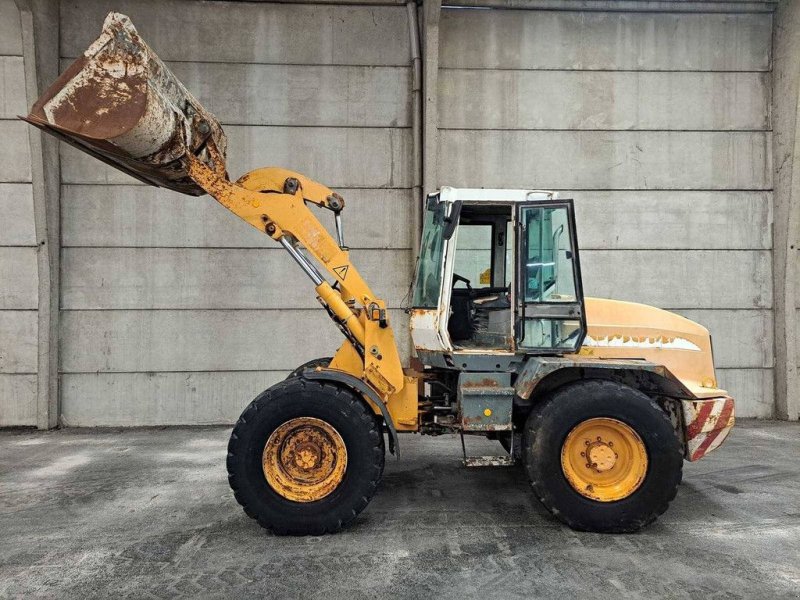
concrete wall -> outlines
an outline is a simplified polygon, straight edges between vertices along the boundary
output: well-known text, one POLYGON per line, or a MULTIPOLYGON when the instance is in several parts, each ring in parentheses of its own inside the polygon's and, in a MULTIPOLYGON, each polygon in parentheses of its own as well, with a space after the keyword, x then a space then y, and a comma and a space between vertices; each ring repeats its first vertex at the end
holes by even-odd
POLYGON ((773 78, 773 128, 775 207, 775 239, 773 280, 775 301, 776 354, 786 359, 776 362, 776 407, 779 418, 796 420, 800 418, 800 304, 800 192, 800 65, 800 2, 784 0, 775 12, 773 78))
POLYGON ((0 425, 36 425, 37 355, 37 312, 38 308, 36 242, 33 207, 30 159, 27 126, 16 119, 16 115, 27 113, 23 64, 22 38, 19 13, 13 0, 0 0, 0 141, 0 254, 0 425))
MULTIPOLYGON (((232 422, 254 396, 308 359, 332 354, 340 343, 340 333, 330 325, 315 299, 312 284, 272 239, 236 220, 210 197, 193 198, 147 187, 71 148, 62 148, 62 419, 68 425, 195 423, 232 422)), ((145 38, 203 104, 218 116, 229 136, 229 172, 235 177, 259 166, 280 165, 305 173, 343 193, 348 202, 346 240, 364 276, 396 308, 405 293, 411 267, 410 195, 411 173, 409 34, 405 6, 317 6, 281 4, 96 0, 61 3, 61 53, 65 66, 94 39, 108 10, 127 13, 145 38)), ((394 315, 402 345, 408 345, 403 313, 394 315)))
POLYGON ((770 122, 772 14, 647 13, 445 9, 441 13, 438 102, 440 130, 438 137, 439 184, 447 185, 556 189, 575 200, 586 294, 648 303, 675 311, 706 325, 712 332, 720 383, 737 398, 737 413, 743 416, 771 417, 774 413, 771 269, 772 180, 770 122))
MULTIPOLYGON (((739 416, 797 416, 774 403, 774 382, 796 381, 774 365, 794 336, 776 339, 776 314, 795 331, 797 312, 779 309, 799 303, 778 284, 798 280, 792 268, 773 269, 777 256, 796 264, 797 214, 788 209, 800 187, 792 178, 798 83, 794 9, 772 14, 772 1, 692 2, 533 0, 486 0, 495 10, 442 9, 425 0, 423 34, 426 132, 424 160, 427 185, 552 188, 576 199, 586 292, 670 308, 711 328, 720 380, 737 398, 739 416), (773 225, 779 233, 783 255, 773 248, 773 225)), ((267 237, 235 220, 209 197, 191 198, 145 186, 69 147, 61 147, 59 208, 61 279, 49 277, 59 298, 60 416, 66 425, 131 425, 232 422, 249 399, 303 361, 334 352, 341 338, 315 303, 310 282, 267 237)), ((298 170, 340 191, 347 198, 346 235, 355 260, 374 289, 388 297, 403 350, 408 346, 405 315, 398 309, 412 270, 414 158, 411 53, 407 8, 400 3, 358 0, 348 3, 201 2, 194 0, 62 0, 50 26, 59 39, 62 69, 86 48, 110 9, 128 13, 143 35, 201 102, 219 117, 229 135, 229 169, 233 177, 258 166, 279 165, 298 170)), ((37 237, 26 126, 12 119, 27 109, 19 16, 12 0, 0 0, 0 323, 0 425, 37 424, 37 237)), ((40 361, 49 343, 39 335, 40 361)), ((797 397, 794 382, 782 398, 797 397)))

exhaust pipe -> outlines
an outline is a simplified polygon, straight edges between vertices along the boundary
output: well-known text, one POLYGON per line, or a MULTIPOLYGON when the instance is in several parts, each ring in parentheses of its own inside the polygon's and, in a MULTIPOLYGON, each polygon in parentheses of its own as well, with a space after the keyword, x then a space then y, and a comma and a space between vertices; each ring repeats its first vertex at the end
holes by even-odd
POLYGON ((33 106, 28 116, 21 118, 145 183, 196 196, 206 193, 189 177, 187 155, 193 154, 217 173, 225 172, 226 137, 218 120, 201 106, 139 35, 127 16, 112 12, 107 16, 100 36, 45 92, 33 106))

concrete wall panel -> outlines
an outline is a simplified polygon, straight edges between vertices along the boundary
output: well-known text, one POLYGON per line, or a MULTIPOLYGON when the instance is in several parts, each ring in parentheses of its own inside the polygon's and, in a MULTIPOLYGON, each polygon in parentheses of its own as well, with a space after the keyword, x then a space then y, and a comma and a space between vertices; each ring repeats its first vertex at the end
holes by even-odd
POLYGON ((0 310, 0 369, 0 373, 17 373, 32 374, 37 372, 37 311, 8 311, 0 310))
MULTIPOLYGON (((213 309, 234 308, 285 309, 287 315, 293 314, 294 309, 319 307, 312 283, 282 248, 264 249, 64 248, 62 262, 62 308, 67 309, 213 309)), ((390 307, 397 307, 407 291, 412 267, 408 251, 403 250, 352 251, 352 260, 375 293, 386 299, 390 307)))
POLYGON ((21 19, 14 0, 0 0, 0 426, 29 426, 37 423, 37 398, 38 278, 36 239, 34 222, 28 125, 16 119, 17 115, 28 114, 22 52, 21 19))
POLYGON ((721 369, 740 368, 756 369, 761 368, 770 368, 774 366, 772 313, 768 310, 677 310, 678 313, 708 328, 714 342, 714 357, 716 367, 721 369))
POLYGON ((736 401, 736 416, 742 418, 752 417, 757 418, 771 418, 775 417, 774 404, 774 382, 772 369, 717 369, 717 376, 720 387, 728 391, 736 401))
POLYGON ((770 308, 772 302, 770 253, 765 251, 639 251, 592 250, 581 253, 584 288, 586 295, 638 302, 666 308, 680 309, 699 308, 711 309, 770 308))
POLYGON ((20 27, 20 20, 19 13, 14 0, 0 0, 0 55, 11 55, 22 56, 22 39, 20 27))
POLYGON ((37 421, 36 404, 37 378, 35 374, 0 374, 0 427, 17 426, 35 426, 37 421))
POLYGON ((251 125, 291 125, 304 127, 316 125, 366 127, 405 127, 410 125, 410 69, 403 67, 271 65, 203 63, 172 63, 170 67, 187 88, 224 124, 251 125))
POLYGON ((772 225, 771 192, 750 192, 642 191, 565 191, 560 193, 561 198, 574 198, 579 245, 581 249, 764 249, 772 247, 771 229, 772 225))
MULTIPOLYGON (((276 247, 276 242, 260 231, 243 222, 208 196, 196 198, 149 186, 116 186, 112 188, 94 185, 64 185, 62 192, 62 238, 64 246, 138 246, 197 247, 276 247)), ((346 243, 352 248, 411 248, 409 221, 411 208, 411 191, 400 189, 343 189, 338 190, 344 197, 347 205, 343 215, 346 243)), ((327 211, 314 209, 333 235, 333 216, 327 211)), ((0 205, 3 197, 0 185, 0 205)))
POLYGON ((223 372, 119 373, 110 374, 98 373, 65 374, 63 378, 62 419, 66 426, 128 426, 180 424, 226 424, 235 422, 247 404, 262 391, 285 378, 289 371, 223 372))
MULTIPOLYGON (((184 424, 224 424, 234 422, 244 408, 257 394, 285 377, 289 371, 257 371, 217 372, 127 373, 80 373, 63 375, 62 419, 66 426, 130 426, 184 424)), ((770 369, 718 369, 719 384, 737 400, 737 416, 767 418, 772 417, 772 377, 770 369)), ((5 383, 4 378, 17 378, 17 385, 24 383, 23 376, 0 376, 0 390, 5 383)), ((36 416, 30 415, 31 423, 36 416)), ((4 413, 0 409, 0 420, 4 413)))
POLYGON ((525 187, 551 189, 677 189, 762 190, 771 188, 771 170, 769 134, 760 132, 619 132, 589 131, 583 132, 446 130, 439 133, 439 163, 441 184, 465 187, 525 187))
POLYGON ((443 70, 439 77, 439 111, 441 127, 447 129, 560 129, 583 130, 599 129, 622 130, 759 130, 769 128, 769 73, 695 72, 448 70, 443 70))
MULTIPOLYGON (((305 310, 275 310, 265 311, 243 310, 161 310, 65 311, 62 316, 62 368, 64 372, 148 372, 183 371, 274 370, 289 371, 306 361, 316 357, 332 355, 341 344, 343 337, 321 308, 305 310)), ((403 311, 393 310, 390 314, 400 350, 407 360, 408 336, 408 319, 403 311)))
POLYGON ((443 11, 440 25, 442 34, 440 64, 444 67, 528 69, 755 71, 766 71, 770 69, 771 19, 770 14, 645 13, 496 10, 492 11, 451 9, 443 11))
POLYGON ((404 6, 338 6, 234 2, 197 2, 182 0, 73 0, 61 2, 61 52, 63 57, 78 57, 97 36, 107 13, 113 10, 129 15, 142 36, 163 60, 296 64, 409 65, 410 59, 407 13, 404 6))
POLYGON ((36 247, 0 247, 0 300, 0 310, 7 309, 17 310, 22 309, 36 309, 38 304, 36 247))
POLYGON ((0 120, 0 161, 0 183, 5 182, 13 183, 18 182, 31 182, 30 154, 28 140, 28 124, 17 120, 0 120))
POLYGON ((0 215, 2 215, 2 226, 0 226, 0 246, 36 246, 36 241, 33 210, 32 188, 30 184, 0 184, 0 215))
MULTIPOLYGON (((232 177, 237 177, 252 169, 268 166, 282 166, 302 173, 331 187, 401 188, 411 186, 411 135, 409 129, 311 127, 303 128, 281 127, 230 126, 225 128, 228 135, 228 169, 232 177)), ((103 164, 72 147, 62 144, 62 179, 64 183, 115 184, 135 184, 139 182, 117 170, 103 164)))
POLYGON ((0 56, 0 119, 15 119, 19 115, 26 115, 28 110, 24 86, 19 83, 24 81, 23 60, 21 56, 0 56))

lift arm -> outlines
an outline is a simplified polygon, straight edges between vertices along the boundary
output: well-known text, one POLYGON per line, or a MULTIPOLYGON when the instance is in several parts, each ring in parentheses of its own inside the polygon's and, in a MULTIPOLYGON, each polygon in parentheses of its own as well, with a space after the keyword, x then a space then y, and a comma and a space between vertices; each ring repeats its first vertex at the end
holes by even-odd
MULTIPOLYGON (((353 349, 361 359, 360 371, 352 374, 366 378, 385 399, 403 389, 404 376, 393 332, 390 326, 385 301, 375 295, 350 260, 349 251, 344 244, 339 216, 344 206, 344 200, 327 187, 294 172, 279 168, 263 168, 250 172, 234 183, 225 177, 222 160, 214 160, 213 164, 221 165, 216 171, 192 154, 187 156, 189 176, 205 191, 233 213, 279 242, 313 281, 319 300, 342 330, 352 347, 342 352, 352 356, 353 349), (337 219, 338 244, 306 204, 311 203, 331 210, 337 219), (332 286, 304 253, 303 248, 320 264, 335 281, 332 286)), ((219 154, 212 146, 209 150, 215 159, 219 154)), ((351 371, 353 361, 351 357, 347 362, 351 371)))

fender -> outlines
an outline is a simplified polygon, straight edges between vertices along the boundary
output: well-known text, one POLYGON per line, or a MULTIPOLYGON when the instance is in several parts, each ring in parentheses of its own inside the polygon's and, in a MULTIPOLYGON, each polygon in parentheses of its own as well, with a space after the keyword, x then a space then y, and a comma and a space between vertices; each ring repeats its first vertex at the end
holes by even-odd
POLYGON ((531 399, 537 387, 550 375, 564 369, 579 370, 583 373, 575 379, 582 378, 588 372, 607 373, 611 379, 616 374, 625 383, 636 389, 650 390, 672 397, 690 399, 694 399, 695 395, 676 377, 664 366, 646 360, 626 359, 602 359, 572 355, 560 357, 530 357, 519 372, 515 385, 515 391, 518 397, 524 400, 531 399))
POLYGON ((305 369, 302 374, 303 378, 314 380, 330 381, 342 384, 358 392, 377 406, 381 412, 389 431, 389 451, 399 459, 399 441, 396 429, 387 407, 375 390, 374 390, 362 380, 348 373, 342 371, 331 369, 305 369))

